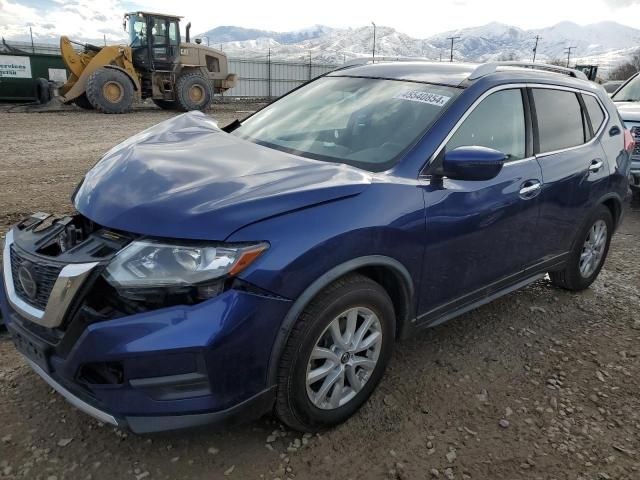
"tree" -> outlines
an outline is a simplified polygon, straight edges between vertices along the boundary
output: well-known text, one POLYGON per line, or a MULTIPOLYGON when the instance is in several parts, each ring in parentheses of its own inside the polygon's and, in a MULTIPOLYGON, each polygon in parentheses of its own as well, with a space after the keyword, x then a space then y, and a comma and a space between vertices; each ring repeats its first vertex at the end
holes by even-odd
POLYGON ((551 65, 558 66, 566 67, 566 61, 561 59, 555 58, 554 59, 550 59, 547 63, 551 65))
POLYGON ((497 59, 497 61, 514 61, 519 60, 519 59, 516 53, 511 51, 512 52, 504 52, 499 55, 497 59))
POLYGON ((635 51, 628 61, 624 63, 619 65, 610 71, 609 80, 626 80, 640 70, 640 49, 635 51))

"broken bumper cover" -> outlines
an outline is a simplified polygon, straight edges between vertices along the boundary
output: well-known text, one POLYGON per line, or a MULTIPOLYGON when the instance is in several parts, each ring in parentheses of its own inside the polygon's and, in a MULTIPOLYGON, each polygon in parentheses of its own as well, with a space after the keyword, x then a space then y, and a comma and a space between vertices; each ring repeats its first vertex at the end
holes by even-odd
POLYGON ((39 366, 34 362, 25 356, 25 360, 38 375, 58 393, 73 406, 101 422, 122 428, 126 428, 138 434, 152 433, 162 431, 189 428, 204 425, 228 425, 242 422, 254 417, 258 411, 264 413, 270 409, 275 399, 275 387, 267 389, 237 405, 222 411, 197 414, 155 416, 133 416, 117 417, 94 406, 83 400, 57 382, 39 366))
MULTIPOLYGON (((102 422, 130 429, 137 434, 192 427, 204 424, 229 424, 253 419, 265 413, 272 407, 275 396, 274 389, 266 380, 271 349, 281 321, 291 302, 231 289, 208 301, 189 307, 173 307, 87 325, 68 352, 60 352, 59 346, 48 343, 37 333, 42 327, 33 328, 33 322, 19 315, 7 300, 5 286, 3 281, 0 285, 0 308, 16 347, 35 371, 54 389, 77 408, 102 422), (83 374, 87 366, 114 365, 121 371, 117 381, 92 381, 92 376, 83 374)), ((61 332, 61 343, 69 332, 61 332)))

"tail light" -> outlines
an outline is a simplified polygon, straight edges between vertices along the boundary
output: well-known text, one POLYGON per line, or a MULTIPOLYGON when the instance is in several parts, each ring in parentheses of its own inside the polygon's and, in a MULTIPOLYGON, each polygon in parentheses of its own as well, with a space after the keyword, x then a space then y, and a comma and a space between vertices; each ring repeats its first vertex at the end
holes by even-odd
POLYGON ((625 150, 632 153, 635 147, 635 140, 630 130, 628 129, 624 129, 624 146, 625 150))

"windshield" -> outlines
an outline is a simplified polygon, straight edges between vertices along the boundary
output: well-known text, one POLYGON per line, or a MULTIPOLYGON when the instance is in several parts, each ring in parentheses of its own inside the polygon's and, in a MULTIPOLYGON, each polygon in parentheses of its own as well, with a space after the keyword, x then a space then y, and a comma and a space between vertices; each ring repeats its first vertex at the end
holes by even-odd
POLYGON ((612 97, 612 101, 625 102, 640 102, 640 75, 637 75, 632 79, 614 95, 612 97))
POLYGON ((315 159, 349 164, 371 171, 381 171, 390 168, 402 152, 413 144, 434 122, 459 94, 461 90, 454 88, 421 83, 363 78, 341 77, 323 77, 286 96, 247 119, 233 134, 268 147, 315 159))

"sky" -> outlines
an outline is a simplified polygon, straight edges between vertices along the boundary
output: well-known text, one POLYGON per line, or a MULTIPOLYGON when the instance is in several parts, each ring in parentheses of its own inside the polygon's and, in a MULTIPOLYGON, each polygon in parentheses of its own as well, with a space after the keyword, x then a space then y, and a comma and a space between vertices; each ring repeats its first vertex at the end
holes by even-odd
POLYGON ((222 24, 279 31, 298 30, 318 24, 339 28, 366 26, 373 20, 379 25, 389 26, 416 38, 425 38, 444 31, 481 25, 494 21, 526 29, 546 27, 567 20, 584 25, 609 20, 637 27, 640 16, 640 0, 537 0, 533 1, 493 0, 445 0, 441 2, 409 0, 321 0, 314 2, 295 0, 242 0, 237 2, 154 0, 0 0, 0 36, 17 40, 29 38, 29 25, 33 30, 35 40, 50 40, 62 34, 85 40, 106 37, 108 41, 122 39, 122 16, 125 11, 147 10, 183 16, 193 24, 192 33, 201 33, 222 24))

